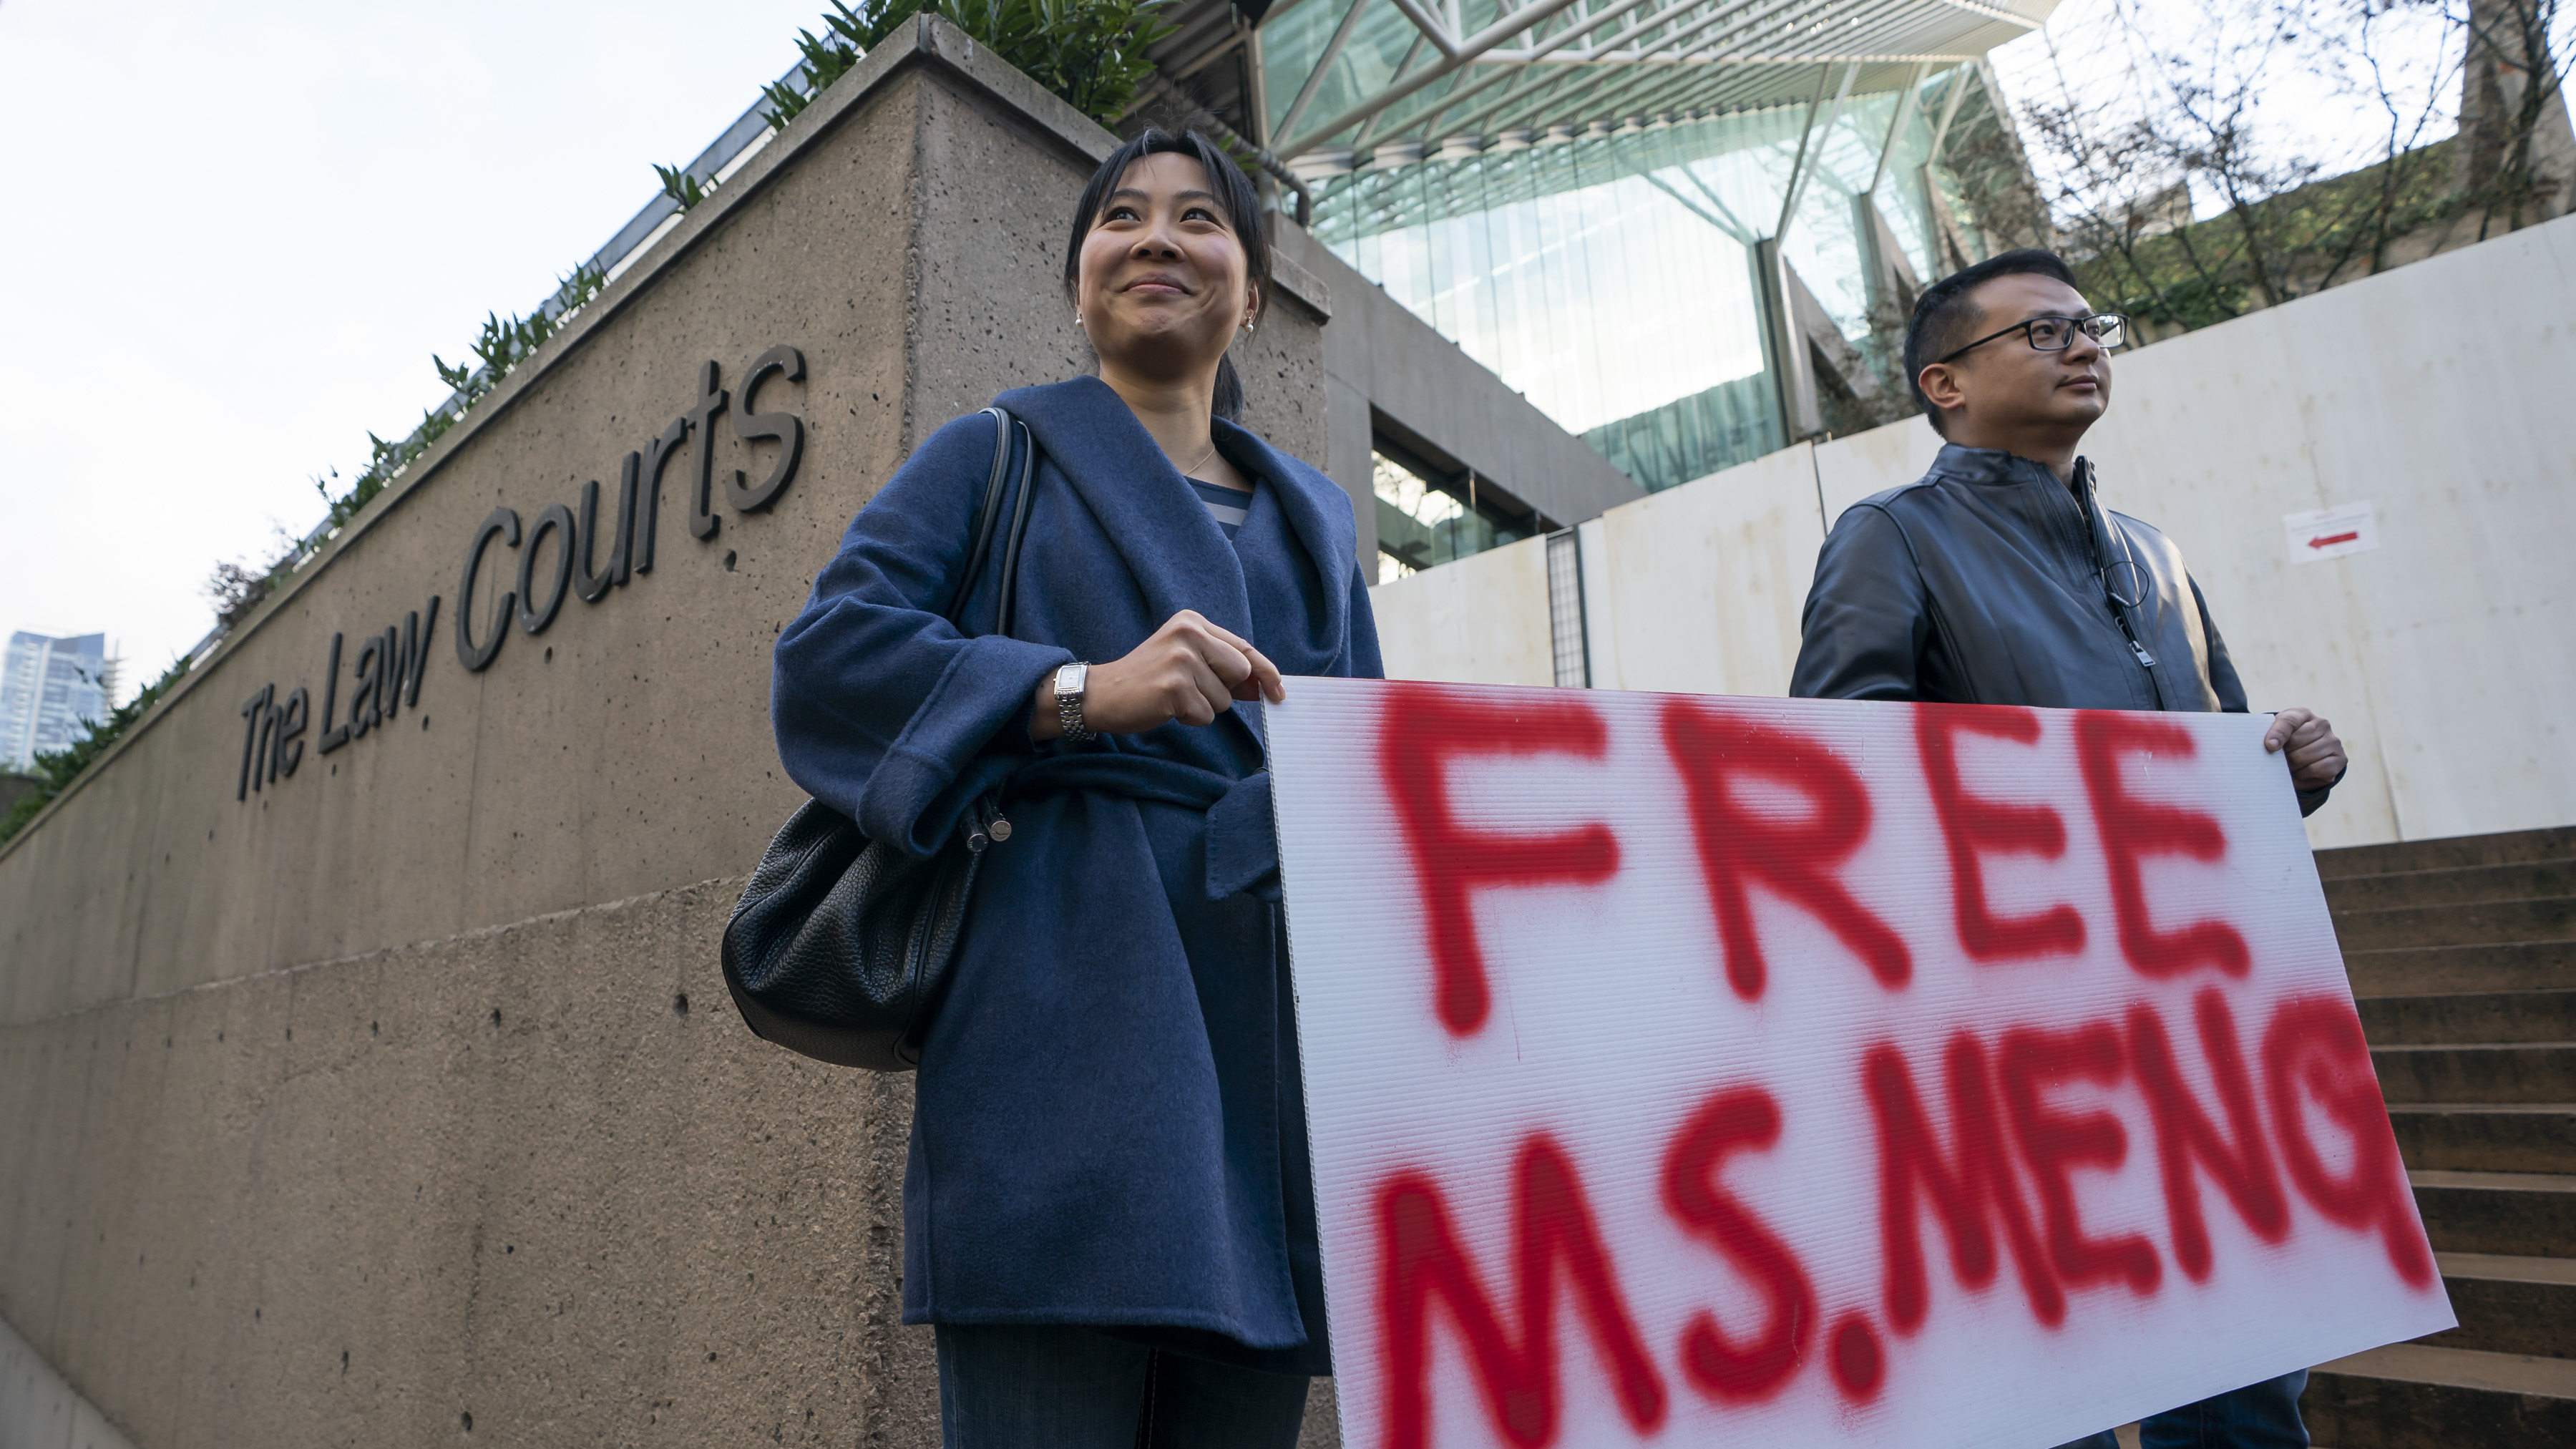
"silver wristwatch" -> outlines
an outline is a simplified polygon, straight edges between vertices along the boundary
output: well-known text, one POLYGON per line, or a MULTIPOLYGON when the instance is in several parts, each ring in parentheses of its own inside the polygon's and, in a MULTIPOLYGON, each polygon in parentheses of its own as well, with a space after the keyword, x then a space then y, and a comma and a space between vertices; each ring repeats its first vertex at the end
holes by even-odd
POLYGON ((1079 742, 1094 739, 1096 732, 1086 727, 1084 720, 1084 705, 1088 665, 1077 661, 1060 666, 1055 676, 1055 695, 1062 732, 1066 739, 1079 742))

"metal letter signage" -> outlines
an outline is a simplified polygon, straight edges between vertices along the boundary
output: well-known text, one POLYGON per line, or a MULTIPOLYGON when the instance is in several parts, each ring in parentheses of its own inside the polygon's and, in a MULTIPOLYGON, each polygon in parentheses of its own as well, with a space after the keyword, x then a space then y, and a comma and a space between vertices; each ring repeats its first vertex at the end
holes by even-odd
POLYGON ((2283 760, 2262 750, 2262 718, 1464 687, 1303 677, 1265 714, 1343 1443, 1356 1446, 1826 1445, 2035 1449, 2454 1322, 2398 1156, 2283 760))
POLYGON ((785 412, 754 414, 754 399, 763 381, 774 373, 793 383, 805 380, 803 357, 794 347, 779 345, 761 354, 742 373, 739 408, 734 425, 735 437, 746 443, 768 440, 782 441, 783 447, 769 476, 756 485, 745 487, 745 473, 736 469, 727 486, 728 503, 739 513, 767 510, 792 479, 801 457, 803 430, 800 418, 785 412))
MULTIPOLYGON (((601 484, 585 483, 575 507, 560 501, 544 504, 524 527, 517 509, 496 506, 468 535, 452 630, 456 657, 469 673, 491 668, 513 628, 537 636, 556 623, 568 595, 595 605, 654 566, 661 483, 677 452, 695 441, 696 469, 690 496, 690 533, 703 543, 716 537, 720 521, 711 511, 715 472, 710 427, 731 403, 715 361, 701 367, 698 400, 642 449, 623 456, 609 537, 600 539, 601 484), (510 584, 491 601, 490 618, 477 617, 475 603, 486 568, 499 569, 510 584)), ((344 633, 331 636, 315 752, 330 755, 417 703, 442 600, 433 595, 424 610, 352 643, 344 633), (351 665, 343 720, 343 660, 351 665)), ((777 447, 766 476, 752 484, 736 469, 725 486, 726 501, 740 514, 770 509, 793 481, 801 462, 805 428, 793 411, 751 412, 752 400, 768 383, 803 383, 807 365, 796 347, 781 345, 762 351, 743 371, 736 439, 777 447)), ((300 684, 279 700, 276 685, 265 685, 241 706, 246 733, 235 787, 240 801, 297 772, 310 722, 309 692, 300 684)))

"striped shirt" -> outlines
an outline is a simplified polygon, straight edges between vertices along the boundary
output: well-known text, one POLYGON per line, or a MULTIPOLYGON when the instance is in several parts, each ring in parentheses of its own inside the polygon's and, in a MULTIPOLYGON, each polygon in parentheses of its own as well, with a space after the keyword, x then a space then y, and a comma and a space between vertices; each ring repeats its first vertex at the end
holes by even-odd
POLYGON ((1189 482, 1229 542, 1235 541, 1247 516, 1252 493, 1188 477, 1189 482))

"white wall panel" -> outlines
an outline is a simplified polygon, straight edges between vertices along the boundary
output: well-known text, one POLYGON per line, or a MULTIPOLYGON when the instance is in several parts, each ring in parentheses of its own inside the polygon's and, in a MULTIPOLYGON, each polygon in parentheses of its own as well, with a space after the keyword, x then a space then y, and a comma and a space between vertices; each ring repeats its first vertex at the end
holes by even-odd
POLYGON ((1873 494, 1920 478, 1928 472, 1943 443, 1940 437, 1921 416, 1816 445, 1814 452, 1817 491, 1827 531, 1849 505, 1873 494))
POLYGON ((1532 538, 1374 587, 1371 592, 1388 677, 1479 684, 1553 685, 1555 681, 1548 604, 1544 538, 1532 538))
POLYGON ((1599 577, 1586 570, 1587 609, 1607 611, 1607 631, 1616 642, 1607 661, 1595 650, 1593 683, 1598 687, 1785 696, 1799 645, 1799 615, 1823 537, 1810 447, 1800 445, 1612 510, 1601 518, 1608 566, 1599 577))
POLYGON ((2312 443, 2331 503, 2373 501, 2384 541, 2381 549, 2299 569, 2300 574, 2339 572, 2349 581, 2362 627, 2359 640, 2388 740, 2387 767, 2401 835, 2418 838, 2576 822, 2576 751, 2566 730, 2576 714, 2576 633, 2569 542, 2576 529, 2576 218, 2564 219, 2388 273, 2319 298, 2339 305, 2284 309, 2312 443))
MULTIPOLYGON (((2320 847, 2576 823, 2576 563, 2576 215, 2119 356, 2111 412, 2086 440, 2107 505, 2159 527, 2183 549, 2258 710, 2305 704, 2332 719, 2352 754, 2352 772, 2308 829, 2320 847), (2294 565, 2283 516, 2369 501, 2384 540, 2377 550, 2294 565)), ((1855 500, 1923 475, 1940 442, 1917 418, 1812 447, 1802 445, 1612 510, 1581 530, 1594 684, 1608 688, 1784 694, 1798 645, 1798 620, 1824 530, 1855 500)), ((1421 677, 1545 683, 1549 680, 1543 551, 1532 542, 1377 590, 1390 661, 1421 677)))
POLYGON ((2310 818, 2311 839, 2321 846, 2390 840, 2397 836, 2350 579, 2336 562, 2294 567, 2288 559, 2281 517, 2361 496, 2320 475, 2296 376, 2294 339, 2300 329, 2274 310, 2183 336, 2115 359, 2111 411, 2085 440, 2105 506, 2155 525, 2181 548, 2257 710, 2304 705, 2332 720, 2354 763, 2329 805, 2310 818))

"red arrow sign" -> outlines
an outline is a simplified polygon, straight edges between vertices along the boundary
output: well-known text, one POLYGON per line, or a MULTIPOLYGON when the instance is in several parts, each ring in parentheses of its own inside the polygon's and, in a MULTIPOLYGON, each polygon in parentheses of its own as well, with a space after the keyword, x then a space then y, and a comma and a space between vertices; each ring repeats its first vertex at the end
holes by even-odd
POLYGON ((2360 536, 2357 530, 2335 534, 2313 537, 2307 542, 2307 546, 2313 549, 2321 549, 2329 546, 2356 541, 2360 536))

